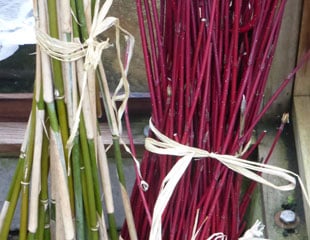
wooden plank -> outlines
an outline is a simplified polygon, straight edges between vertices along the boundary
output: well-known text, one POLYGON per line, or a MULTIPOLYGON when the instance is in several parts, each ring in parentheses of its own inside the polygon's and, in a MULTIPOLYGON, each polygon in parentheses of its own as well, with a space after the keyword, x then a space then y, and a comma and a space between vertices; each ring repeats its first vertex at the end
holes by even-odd
MULTIPOLYGON (((28 120, 29 114, 31 109, 32 95, 28 93, 24 94, 17 94, 11 93, 13 94, 0 94, 0 122, 24 122, 28 120)), ((139 92, 132 92, 130 96, 128 103, 128 110, 131 116, 136 117, 151 116, 151 105, 150 100, 149 93, 139 92)), ((100 120, 105 121, 104 117, 100 120)))
MULTIPOLYGON (((304 2, 302 18, 301 25, 299 43, 298 58, 300 59, 306 51, 310 49, 310 30, 309 26, 310 20, 310 2, 309 0, 305 0, 304 2)), ((310 62, 308 61, 302 69, 297 73, 294 88, 294 95, 297 96, 310 95, 310 62)))
MULTIPOLYGON (((26 122, 2 122, 0 125, 0 156, 18 156, 21 145, 23 141, 26 127, 26 122)), ((132 132, 135 146, 138 154, 140 157, 144 149, 144 133, 143 135, 144 128, 148 123, 148 119, 143 118, 131 123, 132 132)), ((110 131, 108 125, 105 123, 100 123, 100 130, 102 135, 103 143, 107 146, 112 145, 112 139, 110 131)), ((129 145, 129 141, 126 129, 124 130, 122 136, 122 138, 127 145, 129 145)))
POLYGON ((0 94, 0 121, 19 121, 17 122, 23 121, 27 121, 30 112, 32 99, 32 94, 18 94, 14 93, 16 94, 0 94))
MULTIPOLYGON (((299 33, 300 20, 301 18, 302 0, 296 0, 292 1, 287 1, 284 15, 281 27, 280 34, 275 54, 273 61, 272 66, 266 88, 264 102, 268 100, 279 86, 280 84, 292 70, 296 63, 297 52, 299 33)), ((274 119, 275 117, 282 116, 282 112, 288 112, 291 105, 290 105, 292 93, 292 83, 290 83, 283 92, 274 103, 269 110, 265 116, 266 119, 274 119)))
MULTIPOLYGON (((310 113, 310 62, 307 62, 302 69, 298 72, 296 76, 294 88, 293 109, 293 122, 298 163, 299 170, 302 180, 306 184, 306 188, 309 193, 310 189, 310 123, 309 119, 310 113)), ((307 1, 303 1, 303 10, 300 31, 298 57, 300 59, 306 51, 310 49, 310 30, 309 26, 310 18, 310 1, 306 0, 307 1)), ((310 237, 310 208, 306 205, 304 200, 305 215, 308 235, 310 237)))
MULTIPOLYGON (((310 96, 297 96, 299 97, 294 97, 293 102, 293 121, 295 137, 297 156, 300 175, 303 181, 308 192, 310 192, 310 147, 309 149, 310 143, 310 123, 309 119, 310 113, 310 96)), ((310 236, 310 208, 304 202, 305 215, 308 233, 308 236, 310 236)))

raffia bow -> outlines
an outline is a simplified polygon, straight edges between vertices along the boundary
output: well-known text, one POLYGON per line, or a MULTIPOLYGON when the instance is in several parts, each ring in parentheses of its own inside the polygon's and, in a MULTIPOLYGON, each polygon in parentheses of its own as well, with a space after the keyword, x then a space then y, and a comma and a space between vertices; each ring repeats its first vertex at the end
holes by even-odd
POLYGON ((242 159, 237 156, 234 156, 209 152, 205 150, 181 144, 169 138, 157 130, 150 119, 149 123, 150 129, 158 139, 148 138, 145 139, 145 148, 149 151, 157 154, 177 156, 181 157, 175 164, 163 180, 159 194, 154 207, 150 236, 150 240, 160 239, 161 233, 161 221, 162 215, 172 195, 177 184, 189 165, 194 160, 199 160, 203 158, 212 158, 219 161, 228 168, 239 174, 259 183, 266 185, 281 191, 289 191, 294 189, 296 185, 296 178, 298 179, 303 193, 309 207, 310 205, 309 196, 299 176, 291 171, 278 167, 242 159), (259 172, 283 179, 288 182, 287 184, 278 186, 267 180, 256 172, 259 172))

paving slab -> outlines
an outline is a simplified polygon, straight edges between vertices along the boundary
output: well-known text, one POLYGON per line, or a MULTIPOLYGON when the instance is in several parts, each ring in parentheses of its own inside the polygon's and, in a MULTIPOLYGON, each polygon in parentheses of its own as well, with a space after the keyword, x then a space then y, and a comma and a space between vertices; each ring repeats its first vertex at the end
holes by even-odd
MULTIPOLYGON (((261 203, 264 217, 263 221, 266 227, 266 236, 268 239, 279 240, 288 240, 286 239, 295 240, 306 240, 308 239, 305 221, 302 197, 299 184, 298 183, 296 189, 292 191, 282 192, 266 186, 261 186, 263 192, 261 192, 263 201, 261 203), (296 204, 295 211, 300 218, 300 222, 293 233, 289 233, 287 236, 284 230, 276 225, 274 218, 277 212, 283 210, 282 205, 290 203, 292 201, 296 204)), ((276 146, 269 162, 269 164, 290 170, 298 174, 298 166, 293 133, 291 125, 287 125, 284 130, 280 139, 276 146)), ((276 131, 276 125, 271 126, 267 123, 259 127, 258 131, 266 129, 268 133, 259 147, 259 159, 265 158, 267 155, 274 138, 276 131)), ((285 184, 285 182, 271 176, 263 176, 267 179, 278 185, 285 184)))

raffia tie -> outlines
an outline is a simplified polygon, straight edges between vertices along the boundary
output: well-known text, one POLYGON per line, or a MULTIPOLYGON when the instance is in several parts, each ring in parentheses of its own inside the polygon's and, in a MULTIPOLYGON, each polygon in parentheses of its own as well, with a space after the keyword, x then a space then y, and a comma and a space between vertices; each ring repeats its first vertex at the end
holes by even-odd
POLYGON ((205 158, 209 158, 216 159, 228 168, 239 174, 240 174, 252 180, 281 191, 289 191, 294 189, 296 185, 296 178, 298 179, 305 199, 310 208, 309 196, 304 186, 300 177, 295 173, 285 169, 265 164, 254 162, 239 158, 238 156, 234 156, 209 152, 205 150, 181 144, 169 138, 157 130, 150 119, 149 124, 151 130, 157 138, 158 140, 151 138, 145 138, 145 148, 149 151, 157 154, 164 155, 178 156, 181 157, 175 164, 163 180, 159 194, 155 203, 153 214, 150 236, 149 240, 161 239, 161 222, 162 214, 166 207, 175 189, 177 184, 189 165, 194 160, 199 160, 205 158), (278 186, 266 179, 256 172, 260 172, 266 174, 282 179, 288 182, 287 184, 278 186))
POLYGON ((118 23, 118 19, 114 17, 105 17, 112 4, 113 0, 107 0, 99 10, 99 1, 97 0, 94 11, 94 15, 92 24, 88 39, 84 43, 74 42, 67 42, 51 37, 46 33, 38 29, 37 28, 36 34, 37 42, 40 46, 43 51, 44 51, 50 56, 61 61, 72 62, 85 57, 85 61, 84 65, 86 70, 91 68, 96 69, 96 68, 101 60, 101 55, 103 50, 108 48, 113 45, 109 43, 109 39, 100 42, 95 39, 102 33, 113 26, 117 28, 119 27, 118 23))
MULTIPOLYGON (((270 240, 265 238, 264 237, 264 228, 265 226, 258 220, 257 220, 250 229, 247 230, 242 237, 239 238, 239 240, 270 240)), ((215 233, 210 236, 207 240, 228 240, 227 236, 223 233, 215 233)), ((194 240, 193 238, 192 240, 194 240)))
MULTIPOLYGON (((107 14, 114 0, 106 0, 100 9, 100 1, 96 0, 93 20, 88 38, 84 43, 74 42, 67 42, 51 37, 46 33, 38 29, 36 32, 37 42, 43 51, 53 58, 65 62, 72 62, 84 58, 84 77, 81 97, 80 100, 73 123, 72 131, 67 143, 70 152, 78 129, 84 96, 87 87, 87 71, 91 69, 96 69, 101 60, 102 51, 112 46, 107 38, 105 41, 98 41, 97 38, 101 33, 114 26, 116 29, 116 41, 115 46, 117 50, 117 56, 121 73, 121 78, 115 91, 112 97, 112 102, 114 113, 110 113, 116 115, 116 121, 112 123, 111 129, 112 135, 120 137, 122 132, 122 125, 121 120, 125 110, 129 96, 129 84, 127 78, 129 64, 133 54, 134 38, 131 34, 119 25, 119 19, 114 17, 106 17, 107 14), (124 32, 127 45, 127 62, 124 66, 121 59, 120 52, 120 45, 119 38, 120 32, 124 32), (120 107, 116 108, 116 101, 121 102, 120 107), (123 89, 123 93, 119 92, 123 89)), ((122 139, 120 138, 121 143, 123 144, 127 152, 131 155, 135 162, 143 189, 147 191, 148 185, 143 179, 140 170, 140 163, 133 155, 122 139)))

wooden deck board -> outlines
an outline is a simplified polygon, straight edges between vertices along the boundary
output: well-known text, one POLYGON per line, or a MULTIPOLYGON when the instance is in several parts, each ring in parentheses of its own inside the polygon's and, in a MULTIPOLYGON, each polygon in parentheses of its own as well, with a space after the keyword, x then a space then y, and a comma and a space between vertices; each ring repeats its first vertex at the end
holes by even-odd
MULTIPOLYGON (((32 98, 32 94, 28 93, 20 93, 18 94, 14 93, 10 94, 6 94, 0 93, 0 122, 24 122, 28 120, 31 108, 32 98)), ((149 93, 137 92, 132 92, 128 101, 128 109, 130 116, 135 117, 151 116, 151 104, 150 100, 149 93)), ((102 117, 102 120, 105 120, 105 117, 102 117)))
MULTIPOLYGON (((19 153, 20 147, 23 141, 25 133, 26 126, 26 122, 0 122, 0 155, 5 156, 17 156, 19 153)), ((146 125, 148 120, 145 117, 136 121, 131 124, 133 137, 134 139, 134 143, 137 149, 139 156, 142 152, 144 147, 144 139, 143 130, 146 125)), ((100 130, 102 135, 103 143, 107 146, 112 144, 112 139, 110 131, 108 125, 105 123, 100 123, 100 130)), ((128 131, 124 130, 122 136, 125 143, 129 145, 129 140, 127 136, 127 132, 128 131)))
MULTIPOLYGON (((309 119, 310 113, 310 96, 300 96, 294 97, 293 104, 293 120, 295 137, 297 156, 300 175, 303 181, 308 192, 310 191, 310 131, 310 123, 309 119)), ((308 231, 308 236, 310 236, 310 209, 304 199, 304 205, 306 222, 308 231)))

